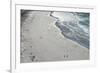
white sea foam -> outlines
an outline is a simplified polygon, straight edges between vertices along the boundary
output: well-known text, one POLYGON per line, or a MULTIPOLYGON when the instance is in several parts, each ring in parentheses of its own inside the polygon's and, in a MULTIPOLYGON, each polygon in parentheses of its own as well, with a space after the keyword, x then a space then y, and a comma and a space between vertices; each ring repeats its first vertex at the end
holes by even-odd
POLYGON ((57 24, 56 24, 61 30, 64 36, 68 38, 73 40, 74 41, 75 41, 81 45, 85 47, 89 48, 89 13, 85 13, 71 12, 52 12, 52 14, 51 15, 56 18, 58 19, 57 24), (72 34, 70 37, 69 34, 69 33, 72 34), (68 34, 68 30, 70 30, 69 32, 68 34), (71 36, 73 35, 73 37, 71 36))

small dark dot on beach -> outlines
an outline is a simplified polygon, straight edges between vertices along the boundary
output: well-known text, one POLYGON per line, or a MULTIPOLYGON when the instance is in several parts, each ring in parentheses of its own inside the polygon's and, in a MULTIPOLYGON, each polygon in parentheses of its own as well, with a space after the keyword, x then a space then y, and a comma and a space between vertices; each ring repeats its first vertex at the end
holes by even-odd
POLYGON ((32 52, 31 51, 29 58, 30 56, 31 61, 34 61, 36 57, 34 56, 32 52))
POLYGON ((22 51, 21 54, 22 55, 23 55, 22 51))
POLYGON ((30 46, 31 48, 33 47, 31 46, 30 46))
POLYGON ((70 55, 65 56, 68 58, 69 56, 70 55))
POLYGON ((32 52, 29 54, 32 55, 32 52))
POLYGON ((41 37, 40 35, 40 39, 43 39, 42 35, 41 37))
POLYGON ((68 58, 70 56, 68 55, 64 55, 64 58, 68 58))
POLYGON ((30 57, 33 62, 35 60, 35 56, 32 56, 30 57))

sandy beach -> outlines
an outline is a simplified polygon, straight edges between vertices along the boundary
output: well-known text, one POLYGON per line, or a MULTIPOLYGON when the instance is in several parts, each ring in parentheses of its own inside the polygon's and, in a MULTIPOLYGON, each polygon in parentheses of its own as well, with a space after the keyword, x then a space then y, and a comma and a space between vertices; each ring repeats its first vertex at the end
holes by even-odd
POLYGON ((28 17, 22 21, 21 26, 22 24, 21 31, 21 56, 20 60, 21 58, 21 63, 39 62, 54 61, 63 61, 67 60, 65 61, 74 60, 88 60, 89 58, 89 49, 85 48, 87 47, 82 46, 79 44, 71 40, 66 38, 62 35, 60 30, 55 24, 57 20, 57 19, 54 18, 50 16, 50 12, 42 12, 30 11, 28 15, 25 15, 28 17))

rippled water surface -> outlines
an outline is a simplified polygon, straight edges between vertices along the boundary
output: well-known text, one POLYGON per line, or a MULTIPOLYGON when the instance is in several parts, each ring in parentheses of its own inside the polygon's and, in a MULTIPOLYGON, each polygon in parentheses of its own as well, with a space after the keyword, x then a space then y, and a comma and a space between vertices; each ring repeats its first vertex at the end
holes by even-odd
POLYGON ((56 26, 60 29, 62 33, 65 37, 70 39, 85 47, 89 49, 89 28, 90 24, 89 26, 89 20, 90 14, 89 13, 75 12, 52 12, 51 15, 52 16, 56 18, 57 19, 59 20, 56 22, 56 26))

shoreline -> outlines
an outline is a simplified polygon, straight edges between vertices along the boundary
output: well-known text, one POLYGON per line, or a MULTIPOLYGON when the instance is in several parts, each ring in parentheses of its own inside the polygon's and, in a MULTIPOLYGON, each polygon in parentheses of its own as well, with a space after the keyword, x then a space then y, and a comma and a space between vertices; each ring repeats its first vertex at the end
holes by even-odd
MULTIPOLYGON (((21 63, 37 62, 50 61, 56 61, 54 60, 58 61, 63 60, 61 61, 70 60, 88 60, 89 58, 89 50, 86 48, 71 40, 64 37, 61 33, 60 29, 55 25, 56 19, 53 18, 48 15, 40 13, 38 15, 38 11, 35 15, 35 13, 32 13, 33 17, 32 17, 30 13, 30 16, 26 19, 26 23, 25 21, 23 26, 22 29, 23 30, 21 34, 23 34, 25 40, 23 41, 25 42, 20 42, 24 45, 20 45, 25 48, 26 48, 22 55, 21 56, 21 63), (25 31, 25 29, 28 29, 28 31, 25 31), (35 56, 34 60, 33 57, 33 56, 35 56), (30 24, 27 24, 28 23, 30 24)), ((21 49, 23 49, 22 47, 21 49)))

